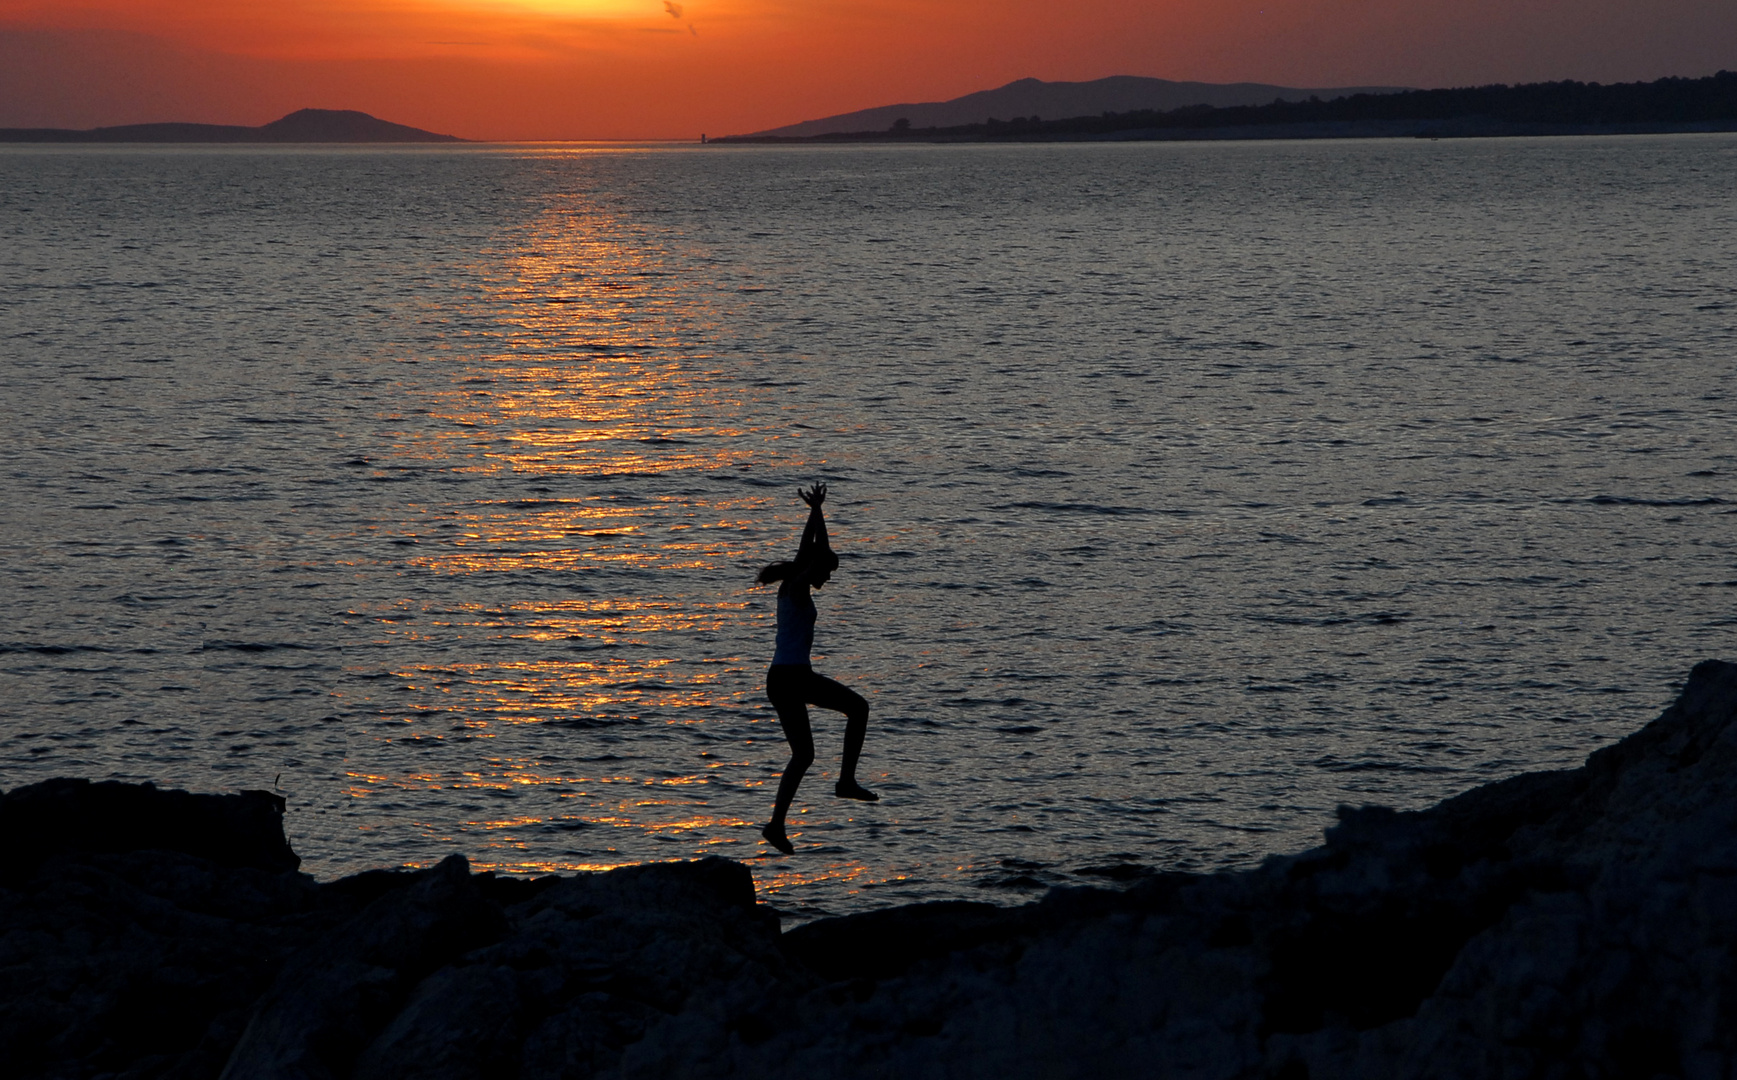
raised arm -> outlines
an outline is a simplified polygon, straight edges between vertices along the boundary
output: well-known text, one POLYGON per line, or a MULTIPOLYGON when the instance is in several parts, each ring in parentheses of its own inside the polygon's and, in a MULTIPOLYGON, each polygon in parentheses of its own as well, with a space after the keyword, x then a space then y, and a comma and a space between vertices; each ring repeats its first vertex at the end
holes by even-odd
POLYGON ((799 549, 798 562, 804 561, 819 551, 829 550, 830 546, 822 508, 827 490, 825 483, 816 483, 808 492, 798 488, 799 496, 811 508, 799 549))

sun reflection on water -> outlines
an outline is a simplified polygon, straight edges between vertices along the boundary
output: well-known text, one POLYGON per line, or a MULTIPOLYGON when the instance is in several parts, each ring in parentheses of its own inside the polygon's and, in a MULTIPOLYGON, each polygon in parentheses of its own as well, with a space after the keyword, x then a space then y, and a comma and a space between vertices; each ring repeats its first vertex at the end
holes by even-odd
MULTIPOLYGON (((521 874, 572 872, 719 853, 752 858, 784 746, 759 690, 768 603, 748 590, 751 571, 783 537, 758 470, 803 466, 792 429, 757 427, 742 418, 777 414, 750 398, 770 390, 725 378, 695 342, 705 338, 708 283, 682 278, 629 226, 577 201, 555 210, 479 277, 492 283, 488 322, 472 318, 454 332, 487 336, 493 347, 453 364, 448 380, 420 387, 418 408, 389 416, 393 455, 366 463, 376 480, 437 476, 443 498, 409 504, 402 519, 379 527, 396 550, 407 592, 391 605, 356 606, 343 617, 370 628, 375 646, 400 658, 379 670, 362 662, 351 671, 367 687, 349 701, 365 720, 350 739, 348 790, 368 830, 418 819, 415 865, 428 849, 464 851, 476 868, 521 874), (670 574, 717 585, 662 593, 670 574)), ((801 881, 778 868, 764 887, 779 893, 801 881)), ((867 872, 860 866, 826 872, 850 880, 867 872)))
POLYGON ((912 875, 872 868, 860 860, 839 860, 817 867, 783 864, 756 873, 756 891, 762 901, 775 905, 799 891, 819 884, 826 884, 849 895, 854 895, 869 887, 888 885, 909 880, 912 875))

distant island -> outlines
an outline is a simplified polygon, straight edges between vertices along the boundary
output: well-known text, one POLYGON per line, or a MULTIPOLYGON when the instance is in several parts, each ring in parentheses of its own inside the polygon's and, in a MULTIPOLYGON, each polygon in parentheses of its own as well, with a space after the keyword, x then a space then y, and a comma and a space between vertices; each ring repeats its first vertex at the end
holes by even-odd
POLYGON ((1410 89, 1405 87, 1350 87, 1302 89, 1255 83, 1215 84, 1130 76, 1114 76, 1086 82, 1047 82, 1030 77, 1003 86, 945 101, 882 106, 752 133, 751 137, 793 138, 887 130, 902 119, 913 129, 947 129, 985 123, 990 117, 1080 117, 1105 113, 1162 112, 1193 106, 1225 107, 1268 104, 1274 101, 1303 101, 1315 96, 1327 100, 1362 94, 1388 94, 1410 89))
MULTIPOLYGON (((1300 138, 1426 137, 1704 132, 1737 130, 1737 72, 1722 71, 1702 79, 1666 78, 1652 82, 1604 85, 1571 81, 1431 90, 1318 91, 1303 99, 1275 98, 1267 103, 1195 104, 1172 108, 1111 109, 1047 120, 1040 113, 924 127, 917 107, 889 107, 845 116, 892 118, 880 129, 787 134, 795 128, 710 140, 718 144, 869 142, 1097 141, 1300 138)), ((1037 80, 1024 80, 974 98, 992 96, 1037 80)), ((1089 87, 1097 84, 1038 84, 1042 86, 1089 87)))
POLYGON ((385 121, 359 111, 311 109, 301 109, 260 127, 185 123, 149 123, 80 130, 49 128, 0 128, 0 142, 61 143, 458 143, 468 140, 385 121))

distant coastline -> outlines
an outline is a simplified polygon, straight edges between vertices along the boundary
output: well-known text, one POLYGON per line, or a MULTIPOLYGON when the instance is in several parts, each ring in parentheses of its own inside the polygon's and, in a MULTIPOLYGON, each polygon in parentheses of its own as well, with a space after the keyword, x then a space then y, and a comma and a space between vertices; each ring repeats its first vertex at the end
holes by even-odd
POLYGON ((195 143, 199 144, 296 143, 462 143, 468 140, 381 120, 363 112, 348 110, 302 109, 259 127, 189 123, 154 123, 116 126, 82 130, 51 128, 0 128, 0 142, 21 143, 195 143))
POLYGON ((995 88, 941 101, 905 102, 850 112, 744 134, 757 137, 798 137, 888 130, 901 119, 915 129, 950 128, 983 123, 991 117, 1064 118, 1140 112, 1161 113, 1194 106, 1261 106, 1277 101, 1331 100, 1360 94, 1383 95, 1414 89, 1406 86, 1348 86, 1303 88, 1261 83, 1205 83, 1126 75, 1116 75, 1083 82, 1051 81, 1025 77, 995 88))
POLYGON ((750 135, 718 137, 711 144, 802 144, 914 142, 950 143, 971 142, 1163 141, 1325 138, 1444 138, 1557 135, 1677 133, 1737 131, 1737 72, 1723 71, 1701 79, 1667 78, 1648 83, 1611 84, 1564 82, 1356 94, 1335 98, 1220 107, 1201 105, 1168 110, 1139 110, 1047 120, 1038 117, 988 118, 983 123, 921 128, 896 120, 886 130, 828 133, 808 136, 750 135))

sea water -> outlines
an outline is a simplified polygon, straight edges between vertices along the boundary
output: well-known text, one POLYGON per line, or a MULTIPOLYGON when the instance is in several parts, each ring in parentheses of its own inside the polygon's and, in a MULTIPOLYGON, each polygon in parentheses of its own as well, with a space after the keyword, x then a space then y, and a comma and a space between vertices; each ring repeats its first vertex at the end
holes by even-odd
POLYGON ((291 843, 319 877, 467 855, 475 867, 529 875, 716 854, 748 861, 764 898, 797 919, 928 898, 1022 899, 1049 885, 1232 867, 1315 843, 1339 803, 1416 807, 1520 771, 1570 766, 1656 715, 1695 660, 1732 654, 1737 625, 1737 137, 1683 136, 1531 140, 905 147, 8 148, 0 151, 0 431, 6 495, 0 535, 0 788, 66 775, 284 794, 291 843), (863 692, 873 708, 862 774, 878 805, 833 799, 842 717, 815 715, 819 756, 791 815, 796 856, 773 855, 758 839, 788 750, 762 692, 775 601, 754 570, 794 552, 804 517, 797 485, 829 482, 829 526, 843 565, 819 600, 816 668, 863 692))

